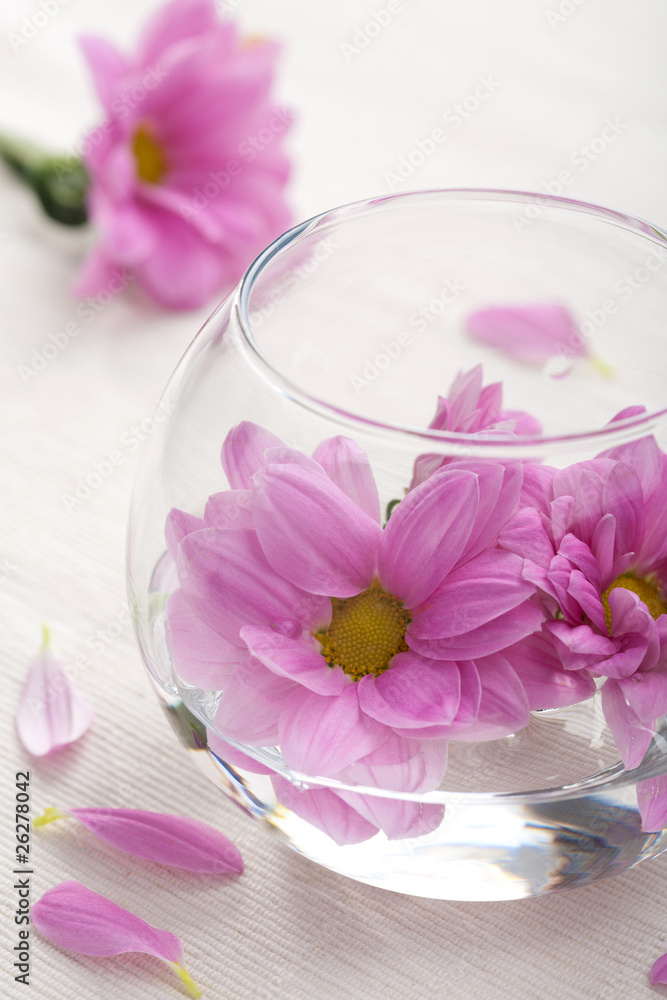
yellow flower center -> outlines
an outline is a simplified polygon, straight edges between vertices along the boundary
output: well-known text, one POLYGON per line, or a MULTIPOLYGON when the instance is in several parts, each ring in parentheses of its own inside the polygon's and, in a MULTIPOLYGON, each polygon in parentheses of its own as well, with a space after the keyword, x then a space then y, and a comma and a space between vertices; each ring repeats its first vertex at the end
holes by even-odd
POLYGON ((137 130, 134 137, 133 150, 137 165, 138 177, 149 183, 157 183, 161 181, 167 169, 166 158, 162 148, 148 129, 142 125, 137 130))
POLYGON ((646 606, 653 619, 657 620, 660 616, 667 613, 667 608, 659 587, 656 583, 649 579, 638 578, 628 573, 619 576, 607 589, 602 596, 602 603, 605 610, 605 618, 608 632, 611 632, 611 612, 608 601, 610 592, 619 587, 635 593, 646 606))
POLYGON ((405 639, 405 632, 411 620, 411 614, 395 596, 383 590, 377 578, 370 588, 355 596, 347 599, 331 598, 332 608, 331 622, 327 631, 314 634, 322 645, 322 653, 330 667, 338 665, 356 681, 368 674, 378 675, 387 669, 393 656, 408 649, 405 639))

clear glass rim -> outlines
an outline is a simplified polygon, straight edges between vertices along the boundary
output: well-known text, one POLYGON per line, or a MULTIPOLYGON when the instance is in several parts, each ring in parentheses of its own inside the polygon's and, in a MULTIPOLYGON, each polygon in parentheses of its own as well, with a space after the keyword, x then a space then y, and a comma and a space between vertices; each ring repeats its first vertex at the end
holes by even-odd
MULTIPOLYGON (((347 783, 332 777, 318 776, 291 769, 265 753, 268 748, 257 747, 253 759, 274 769, 276 773, 301 788, 323 788, 400 801, 445 805, 453 803, 462 805, 485 806, 517 803, 526 805, 583 798, 636 784, 640 782, 661 776, 667 772, 667 765, 664 758, 647 751, 647 759, 630 771, 619 761, 603 770, 580 780, 558 786, 547 786, 510 791, 481 790, 472 792, 444 788, 418 792, 408 792, 377 786, 347 783)), ((209 748, 209 752, 226 767, 243 770, 243 764, 225 761, 223 752, 209 748)), ((232 747, 248 755, 250 747, 228 737, 222 737, 232 747)), ((189 705, 193 714, 216 732, 215 728, 189 705)))
POLYGON ((653 429, 656 423, 667 415, 667 406, 657 411, 636 415, 603 427, 565 435, 482 435, 446 431, 374 420, 324 401, 306 391, 277 368, 267 359, 255 339, 250 314, 250 299, 256 283, 274 257, 313 233, 381 208, 437 200, 456 203, 490 202, 497 205, 529 202, 562 210, 564 214, 583 214, 653 240, 658 245, 667 246, 667 234, 650 223, 595 204, 533 192, 511 190, 462 188, 458 189, 432 189, 398 193, 354 202, 320 213, 286 231, 257 256, 246 272, 234 294, 232 308, 236 315, 244 344, 256 364, 275 387, 305 409, 329 416, 334 420, 364 429, 369 434, 387 434, 452 446, 456 450, 465 449, 491 458, 494 454, 523 453, 556 446, 587 447, 599 448, 653 429))

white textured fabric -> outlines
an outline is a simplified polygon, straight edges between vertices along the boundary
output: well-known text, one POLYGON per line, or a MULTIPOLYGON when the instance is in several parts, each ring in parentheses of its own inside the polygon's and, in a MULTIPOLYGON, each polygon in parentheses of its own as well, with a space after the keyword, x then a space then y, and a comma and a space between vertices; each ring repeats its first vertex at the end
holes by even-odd
MULTIPOLYGON (((88 238, 44 223, 28 194, 3 169, 0 173, 1 407, 2 524, 0 538, 3 691, 1 949, 0 996, 29 995, 13 980, 16 892, 12 887, 14 773, 30 769, 33 813, 49 806, 121 806, 190 813, 223 828, 242 848, 247 872, 236 879, 181 874, 120 855, 72 824, 58 824, 32 833, 33 901, 60 879, 75 877, 182 938, 189 970, 207 998, 230 1000, 640 1000, 658 995, 648 986, 649 965, 667 948, 666 857, 600 884, 533 901, 463 904, 409 898, 344 880, 295 855, 229 803, 197 773, 173 737, 149 687, 126 616, 123 571, 125 521, 141 428, 167 378, 206 313, 166 314, 126 294, 90 320, 67 293, 88 238), (80 663, 75 680, 97 709, 96 723, 82 742, 48 761, 30 761, 15 737, 12 718, 28 663, 38 647, 42 621, 51 625, 55 647, 65 663, 80 663), (122 460, 86 501, 68 508, 64 498, 115 450, 122 460), (72 321, 78 332, 37 375, 22 379, 20 370, 72 321)), ((662 222, 667 218, 664 43, 667 13, 660 0, 471 0, 467 4, 421 0, 384 1, 228 0, 220 3, 249 33, 279 37, 286 43, 280 96, 299 113, 290 146, 297 165, 292 199, 297 220, 345 201, 415 187, 503 187, 562 193, 662 222), (399 186, 390 175, 420 147, 428 155, 399 186), (464 118, 454 108, 478 89, 479 107, 464 118), (364 27, 389 7, 394 12, 380 32, 364 27)), ((69 145, 98 114, 74 38, 81 32, 102 32, 128 45, 155 2, 144 1, 14 0, 0 12, 0 127, 59 146, 69 145)), ((171 972, 155 960, 134 955, 103 961, 68 955, 31 935, 31 997, 52 1000, 77 996, 113 1000, 186 995, 171 972)))

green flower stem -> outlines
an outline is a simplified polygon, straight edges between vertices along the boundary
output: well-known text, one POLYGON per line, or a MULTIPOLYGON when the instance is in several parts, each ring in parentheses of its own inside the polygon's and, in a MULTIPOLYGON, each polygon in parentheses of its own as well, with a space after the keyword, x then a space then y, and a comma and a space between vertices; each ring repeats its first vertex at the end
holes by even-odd
POLYGON ((32 189, 39 199, 46 214, 62 224, 73 226, 84 224, 87 220, 86 199, 89 177, 81 161, 74 157, 58 157, 49 155, 32 143, 0 135, 0 157, 24 183, 32 189))

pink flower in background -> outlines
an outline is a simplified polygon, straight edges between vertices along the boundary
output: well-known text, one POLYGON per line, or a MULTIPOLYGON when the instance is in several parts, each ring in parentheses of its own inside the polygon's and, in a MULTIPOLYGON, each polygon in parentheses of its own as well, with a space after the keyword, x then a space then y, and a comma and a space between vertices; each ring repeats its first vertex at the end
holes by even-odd
POLYGON ((605 717, 627 768, 638 766, 651 741, 657 719, 667 710, 667 523, 664 516, 664 499, 667 488, 667 458, 650 437, 552 474, 551 497, 519 510, 499 535, 501 546, 525 558, 524 574, 542 593, 547 619, 545 628, 565 669, 606 679, 601 692, 605 717))
POLYGON ((143 33, 134 57, 125 56, 103 38, 84 38, 82 44, 107 119, 86 138, 84 159, 90 178, 89 213, 100 232, 100 241, 85 265, 76 289, 80 295, 94 295, 118 282, 120 274, 134 276, 149 294, 168 307, 187 308, 201 305, 237 280, 259 250, 284 230, 290 221, 283 194, 290 166, 281 148, 291 115, 272 104, 271 93, 278 47, 272 42, 242 43, 232 23, 218 20, 213 0, 174 0, 155 15, 143 33))
POLYGON ((48 755, 80 739, 91 726, 94 715, 93 709, 66 673, 51 649, 49 630, 43 627, 43 645, 36 659, 32 660, 16 712, 16 726, 20 740, 28 752, 37 757, 48 755))
MULTIPOLYGON (((467 372, 460 372, 453 381, 447 397, 439 397, 436 414, 428 426, 434 429, 458 433, 485 435, 536 435, 541 433, 541 424, 533 417, 524 411, 502 410, 502 383, 494 383, 483 387, 483 372, 481 364, 467 372)), ((410 490, 426 479, 434 472, 455 459, 438 454, 423 454, 416 459, 410 490)))
MULTIPOLYGON (((187 683, 223 690, 215 722, 225 738, 251 745, 278 745, 289 769, 405 791, 435 789, 445 768, 444 752, 420 746, 420 741, 490 738, 520 729, 528 722, 528 702, 522 685, 501 651, 540 627, 543 613, 531 600, 535 587, 522 577, 523 560, 494 546, 499 532, 517 506, 522 482, 522 467, 504 467, 488 462, 441 470, 403 499, 382 530, 376 485, 365 452, 345 437, 323 441, 310 459, 255 425, 243 422, 228 434, 221 456, 232 490, 210 497, 202 520, 174 511, 170 517, 167 537, 178 568, 180 587, 167 601, 168 632, 176 669, 187 683)), ((371 821, 367 803, 352 802, 371 821)))
POLYGON ((109 957, 131 952, 139 952, 158 957, 172 967, 194 998, 202 994, 189 975, 183 963, 183 947, 180 939, 170 932, 156 928, 131 912, 77 881, 69 880, 61 883, 46 892, 32 907, 31 919, 40 934, 57 946, 81 954, 100 957, 109 957))
POLYGON ((569 358, 584 357, 588 354, 585 342, 568 310, 561 305, 536 303, 527 305, 499 306, 482 309, 471 313, 467 319, 467 330, 473 338, 489 346, 497 348, 516 360, 541 365, 558 355, 569 358))

